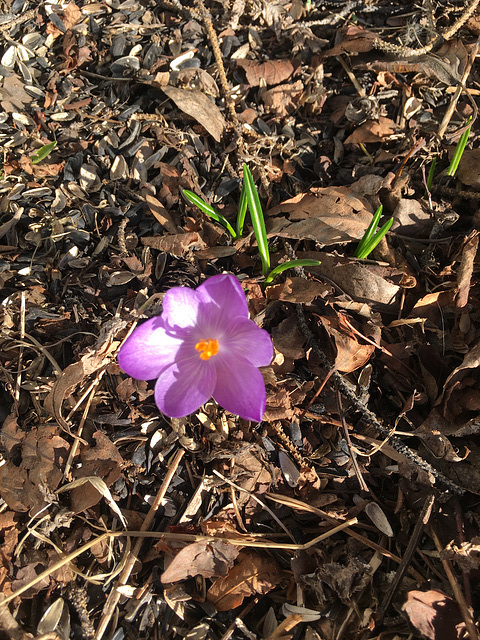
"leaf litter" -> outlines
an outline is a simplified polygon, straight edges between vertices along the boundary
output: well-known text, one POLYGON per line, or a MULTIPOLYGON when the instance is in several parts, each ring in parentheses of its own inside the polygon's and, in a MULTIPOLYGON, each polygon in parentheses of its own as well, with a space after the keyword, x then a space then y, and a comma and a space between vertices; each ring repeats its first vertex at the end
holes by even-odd
POLYGON ((478 51, 478 3, 362 4, 349 2, 231 3, 220 13, 214 3, 94 2, 45 2, 39 8, 21 0, 7 0, 0 25, 0 137, 4 151, 0 177, 1 388, 0 553, 0 631, 10 637, 111 637, 317 639, 411 637, 411 631, 432 639, 477 637, 479 492, 478 265, 478 77, 473 62, 478 51), (191 417, 168 420, 157 411, 150 384, 125 377, 115 360, 119 346, 136 324, 161 313, 163 294, 173 286, 195 287, 205 278, 226 271, 237 275, 247 293, 252 319, 272 335, 276 357, 262 372, 268 389, 264 422, 250 425, 209 402, 191 417), (234 241, 181 197, 181 189, 192 190, 232 223, 238 206, 243 162, 251 169, 264 208, 272 268, 299 257, 320 261, 319 266, 284 272, 265 287, 252 228, 234 241), (379 205, 395 224, 366 261, 352 256, 379 205), (445 174, 466 123, 473 127, 454 179, 445 174), (426 180, 435 159, 433 182, 426 180))

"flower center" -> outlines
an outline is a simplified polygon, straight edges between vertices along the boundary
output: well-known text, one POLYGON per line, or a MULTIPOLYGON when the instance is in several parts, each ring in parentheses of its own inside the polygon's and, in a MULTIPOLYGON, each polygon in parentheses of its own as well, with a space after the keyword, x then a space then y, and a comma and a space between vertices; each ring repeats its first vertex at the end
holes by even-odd
POLYGON ((208 340, 201 340, 195 345, 195 349, 200 353, 200 358, 203 360, 209 360, 213 356, 217 355, 219 348, 218 340, 209 338, 208 340))

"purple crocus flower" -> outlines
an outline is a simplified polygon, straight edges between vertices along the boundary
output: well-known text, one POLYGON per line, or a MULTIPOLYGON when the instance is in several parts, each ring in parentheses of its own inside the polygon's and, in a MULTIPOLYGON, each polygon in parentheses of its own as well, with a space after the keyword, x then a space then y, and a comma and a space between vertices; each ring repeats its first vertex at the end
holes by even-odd
POLYGON ((119 366, 133 378, 143 380, 157 379, 155 387, 155 400, 159 409, 169 417, 181 417, 194 412, 211 397, 227 410, 247 420, 261 422, 266 404, 266 394, 264 380, 258 367, 270 365, 273 355, 272 341, 267 331, 260 329, 249 317, 246 297, 237 279, 233 275, 224 274, 209 278, 195 290, 184 287, 174 287, 165 294, 162 314, 143 323, 128 337, 118 353, 119 366))

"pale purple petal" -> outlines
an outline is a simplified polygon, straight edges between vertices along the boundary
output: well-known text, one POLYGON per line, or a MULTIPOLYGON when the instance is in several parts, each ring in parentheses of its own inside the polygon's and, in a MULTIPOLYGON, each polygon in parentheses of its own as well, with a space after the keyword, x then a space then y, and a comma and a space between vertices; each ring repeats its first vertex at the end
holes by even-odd
POLYGON ((186 336, 179 332, 175 335, 167 331, 162 317, 155 317, 148 320, 136 328, 121 347, 118 354, 118 362, 123 371, 135 379, 148 380, 156 378, 164 368, 169 366, 174 362, 186 336))
POLYGON ((221 349, 235 358, 244 358, 256 367, 267 366, 271 363, 273 356, 273 349, 272 340, 268 332, 260 328, 251 320, 244 318, 239 318, 230 324, 225 333, 225 337, 221 343, 221 349))
POLYGON ((217 378, 215 367, 210 362, 202 361, 196 352, 194 356, 175 363, 160 374, 155 386, 155 400, 158 407, 164 414, 170 417, 182 417, 194 412, 211 397, 217 378))
POLYGON ((196 326, 199 314, 199 307, 203 302, 197 292, 187 287, 173 287, 166 292, 163 301, 163 308, 162 317, 167 325, 174 327, 186 328, 196 326))
POLYGON ((232 365, 230 358, 222 358, 219 354, 216 358, 223 359, 216 363, 217 373, 217 380, 213 395, 214 399, 227 410, 247 420, 258 422, 262 420, 266 405, 266 394, 264 380, 259 370, 244 359, 239 359, 232 365))
POLYGON ((208 279, 198 287, 196 291, 199 297, 205 304, 201 306, 198 323, 200 327, 217 333, 222 330, 232 321, 240 317, 248 318, 249 313, 246 297, 239 282, 235 276, 228 274, 223 274, 212 277, 208 279))

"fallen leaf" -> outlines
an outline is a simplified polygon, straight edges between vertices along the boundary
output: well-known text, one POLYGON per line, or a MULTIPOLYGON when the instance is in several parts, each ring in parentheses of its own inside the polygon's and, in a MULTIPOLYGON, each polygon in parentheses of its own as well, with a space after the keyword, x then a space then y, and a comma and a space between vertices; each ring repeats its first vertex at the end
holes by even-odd
POLYGON ((227 575, 239 553, 238 548, 226 541, 214 540, 212 541, 203 541, 191 544, 181 549, 161 576, 161 582, 166 583, 177 582, 200 574, 203 578, 223 577, 227 575))
POLYGON ((274 559, 260 556, 252 552, 242 552, 239 556, 239 563, 235 565, 226 577, 217 579, 207 592, 207 599, 220 611, 227 611, 239 607, 243 602, 244 598, 257 594, 264 595, 280 583, 282 576, 279 566, 274 559))
MULTIPOLYGON (((474 149, 465 149, 459 164, 455 175, 463 184, 471 187, 477 191, 480 191, 480 148, 476 148, 474 149)), ((449 152, 449 158, 451 159, 454 154, 455 150, 453 147, 449 152)))
MULTIPOLYGON (((96 476, 104 481, 105 485, 109 487, 120 478, 124 462, 115 444, 101 431, 97 431, 92 435, 96 442, 95 446, 88 445, 83 447, 80 454, 81 464, 75 471, 73 478, 77 479, 96 476)), ((83 511, 98 503, 102 499, 102 494, 90 483, 86 483, 81 486, 72 488, 70 494, 72 511, 76 513, 83 511)))
POLYGON ((2 87, 0 90, 0 103, 3 109, 8 112, 24 112, 24 104, 31 102, 32 98, 24 89, 24 84, 18 75, 13 74, 4 78, 2 87))
POLYGON ((299 329, 296 315, 291 315, 283 320, 277 327, 273 328, 272 333, 273 342, 276 349, 287 357, 294 359, 299 359, 305 357, 305 351, 303 347, 305 342, 305 338, 299 329))
POLYGON ((303 91, 304 86, 300 79, 290 84, 285 84, 279 85, 265 92, 262 97, 265 107, 269 111, 274 112, 277 117, 284 117, 294 113, 298 106, 298 100, 303 91))
POLYGON ((264 81, 268 85, 274 85, 279 84, 298 74, 301 67, 300 61, 296 60, 281 59, 277 60, 268 60, 264 62, 260 62, 252 60, 237 60, 237 66, 241 68, 245 73, 247 83, 252 86, 259 86, 264 81))
MULTIPOLYGON (((62 20, 65 30, 67 31, 73 27, 82 17, 82 13, 80 9, 74 2, 70 2, 65 8, 63 14, 62 20)), ((53 21, 50 21, 46 29, 47 34, 50 34, 55 39, 64 33, 53 21)))
POLYGON ((182 233, 160 236, 149 236, 141 238, 142 244, 158 250, 167 252, 177 257, 183 257, 188 253, 197 249, 206 249, 206 244, 197 232, 182 233))
POLYGON ((267 233, 269 237, 277 236, 303 240, 308 239, 314 240, 324 246, 360 240, 371 221, 373 216, 373 208, 368 200, 354 193, 347 187, 317 187, 311 189, 309 193, 300 194, 267 211, 267 233), (286 214, 286 217, 275 219, 279 214, 286 214))
POLYGON ((465 624, 457 604, 453 599, 437 590, 430 590, 425 592, 413 590, 408 593, 406 602, 402 607, 413 626, 424 636, 432 640, 454 640, 463 637, 465 630, 465 624))
POLYGON ((176 234, 178 230, 176 225, 171 216, 167 210, 160 201, 155 198, 149 194, 144 197, 147 203, 152 214, 157 220, 168 232, 172 234, 176 234))
POLYGON ((336 42, 335 46, 322 54, 323 58, 339 55, 343 53, 351 53, 368 52, 373 48, 375 40, 379 39, 379 35, 368 30, 361 26, 349 24, 337 30, 336 35, 336 42))
POLYGON ((288 302, 304 304, 310 304, 316 297, 320 297, 329 291, 328 287, 322 283, 315 280, 306 280, 300 277, 287 277, 284 282, 266 287, 266 296, 267 300, 282 300, 288 302))
POLYGON ((338 370, 345 373, 350 373, 363 366, 368 362, 375 349, 374 345, 368 344, 360 344, 355 334, 342 325, 336 317, 332 317, 318 316, 321 323, 334 343, 336 348, 335 365, 338 370))
POLYGON ((395 133, 396 125, 394 121, 389 118, 383 116, 379 116, 378 120, 370 120, 357 127, 353 133, 348 136, 344 142, 344 144, 365 143, 372 143, 381 142, 387 139, 395 133))
POLYGON ((356 260, 350 260, 330 253, 313 252, 298 252, 297 257, 317 259, 322 263, 317 267, 310 267, 311 271, 320 276, 323 274, 337 285, 342 290, 357 302, 362 302, 382 310, 384 309, 390 313, 394 313, 397 308, 397 297, 401 289, 399 285, 387 279, 388 274, 399 273, 394 269, 390 268, 385 269, 373 264, 365 264, 356 260))
POLYGON ((205 128, 208 133, 219 143, 226 127, 226 122, 221 112, 214 102, 203 93, 199 91, 191 91, 170 86, 163 86, 162 90, 175 104, 179 109, 194 119, 205 128))

